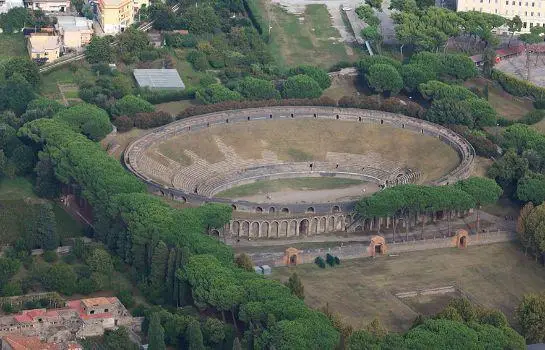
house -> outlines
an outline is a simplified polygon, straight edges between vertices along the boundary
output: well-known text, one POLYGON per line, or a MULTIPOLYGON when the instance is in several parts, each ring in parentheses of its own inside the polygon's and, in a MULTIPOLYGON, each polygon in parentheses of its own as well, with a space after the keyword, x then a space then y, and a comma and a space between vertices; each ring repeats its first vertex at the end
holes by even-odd
POLYGON ((70 8, 70 0, 24 0, 25 6, 26 7, 33 10, 41 10, 45 12, 68 12, 70 8))
POLYGON ((103 335, 105 330, 114 329, 120 326, 125 326, 137 332, 141 331, 142 318, 133 318, 119 300, 114 297, 101 297, 68 301, 65 307, 54 309, 41 309, 25 310, 18 314, 0 317, 0 336, 9 337, 15 336, 24 337, 38 337, 52 343, 60 343, 65 349, 67 344, 74 341, 75 339, 103 335))
POLYGON ((133 73, 139 87, 143 88, 156 89, 185 89, 185 86, 179 74, 176 69, 134 69, 133 73))
POLYGON ((144 7, 148 7, 149 5, 149 0, 133 0, 133 6, 134 16, 136 17, 139 11, 144 7))
POLYGON ((30 58, 33 60, 43 60, 48 62, 52 62, 56 60, 60 57, 61 47, 61 41, 59 36, 55 35, 50 35, 47 33, 32 33, 28 39, 27 46, 30 58))
POLYGON ((10 335, 2 338, 1 341, 1 350, 61 350, 60 344, 52 343, 47 343, 42 341, 37 337, 29 337, 14 335, 10 335))
POLYGON ((116 34, 124 30, 134 22, 133 0, 98 0, 97 13, 98 21, 105 34, 116 34))
POLYGON ((60 36, 65 49, 70 49, 77 50, 88 44, 90 42, 94 32, 93 29, 93 21, 83 17, 67 16, 59 16, 57 19, 57 23, 55 26, 60 36))

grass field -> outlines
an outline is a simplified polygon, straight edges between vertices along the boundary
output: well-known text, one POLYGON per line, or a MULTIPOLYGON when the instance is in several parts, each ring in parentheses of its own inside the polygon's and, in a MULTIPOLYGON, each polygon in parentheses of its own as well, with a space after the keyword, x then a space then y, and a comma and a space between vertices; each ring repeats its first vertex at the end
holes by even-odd
MULTIPOLYGON (((47 201, 47 200, 38 198, 32 191, 32 184, 27 180, 23 178, 16 178, 12 179, 5 179, 0 182, 0 245, 15 242, 23 233, 25 221, 31 216, 32 205, 47 201)), ((57 225, 57 229, 61 238, 75 237, 83 235, 83 226, 63 210, 57 203, 52 202, 57 225)))
POLYGON ((8 59, 15 56, 24 56, 28 55, 26 44, 26 40, 21 32, 16 34, 0 34, 0 62, 8 59))
MULTIPOLYGON (((403 302, 393 295, 398 292, 445 286, 455 283, 477 303, 487 307, 497 308, 506 313, 510 321, 514 322, 514 311, 524 294, 532 292, 542 292, 545 288, 545 278, 544 269, 522 253, 516 243, 502 243, 480 247, 470 246, 465 250, 450 248, 406 253, 393 257, 385 256, 374 259, 370 258, 342 262, 340 266, 323 270, 312 264, 277 268, 273 269, 273 278, 285 281, 292 272, 297 272, 305 285, 305 302, 312 307, 317 308, 329 304, 330 309, 343 315, 347 321, 356 327, 361 327, 377 316, 391 331, 402 331, 407 330, 418 313, 410 307, 411 302, 403 302)), ((418 310, 433 310, 437 303, 445 303, 441 298, 434 298, 426 305, 426 300, 419 300, 418 310)))
POLYGON ((310 178, 300 178, 259 181, 249 184, 238 186, 219 193, 215 197, 230 198, 248 196, 271 192, 276 192, 288 190, 310 190, 333 189, 344 188, 364 183, 363 181, 352 179, 347 179, 332 177, 314 177, 310 178))
POLYGON ((323 92, 322 96, 329 97, 337 101, 344 96, 358 96, 359 92, 357 83, 358 77, 334 77, 331 82, 331 86, 323 92))
POLYGON ((155 105, 156 111, 162 111, 170 114, 174 116, 178 115, 180 112, 184 110, 190 106, 194 105, 193 101, 191 100, 182 100, 180 101, 176 101, 157 104, 155 105))
POLYGON ((193 133, 173 137, 153 147, 162 154, 172 159, 186 163, 188 159, 183 150, 190 150, 211 163, 219 162, 225 158, 217 146, 216 138, 220 138, 223 143, 233 148, 240 157, 248 159, 262 159, 264 151, 273 151, 281 161, 324 160, 328 151, 356 154, 376 153, 381 155, 384 159, 421 170, 423 174, 422 180, 437 178, 448 172, 458 164, 459 160, 457 153, 451 148, 436 138, 419 134, 406 130, 379 125, 328 120, 295 120, 278 120, 256 121, 248 123, 215 126, 193 133))
MULTIPOLYGON (((68 67, 64 67, 43 75, 40 89, 43 95, 53 99, 62 100, 62 98, 58 84, 77 84, 78 81, 94 81, 95 77, 92 72, 85 67, 79 67, 75 73, 68 67)), ((68 96, 65 95, 66 98, 78 98, 77 91, 68 96)))
POLYGON ((297 14, 290 13, 284 8, 278 4, 271 3, 270 0, 260 0, 259 5, 261 13, 267 22, 271 23, 270 40, 270 47, 273 55, 279 64, 290 66, 305 64, 315 65, 326 68, 340 61, 355 60, 357 55, 342 42, 340 34, 332 25, 330 15, 325 5, 321 4, 308 5, 303 13, 297 14))
MULTIPOLYGON (((497 111, 499 115, 509 120, 517 120, 521 118, 526 114, 534 109, 533 105, 531 101, 515 97, 504 91, 504 90, 489 83, 488 100, 492 107, 497 111)), ((476 78, 463 83, 467 87, 478 87, 482 92, 487 82, 487 81, 481 78, 476 78)))

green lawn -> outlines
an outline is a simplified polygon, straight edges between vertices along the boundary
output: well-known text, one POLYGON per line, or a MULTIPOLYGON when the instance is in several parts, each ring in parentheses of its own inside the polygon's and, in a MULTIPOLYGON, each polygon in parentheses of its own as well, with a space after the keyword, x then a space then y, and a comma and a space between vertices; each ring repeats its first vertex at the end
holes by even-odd
POLYGON ((186 60, 186 56, 189 50, 179 49, 175 49, 173 56, 175 62, 175 66, 180 76, 187 88, 192 87, 198 87, 200 80, 206 73, 194 70, 192 64, 186 60))
POLYGON ((351 186, 363 184, 365 181, 333 177, 310 177, 308 178, 300 178, 258 181, 253 183, 239 186, 230 189, 217 194, 216 196, 226 198, 240 197, 253 195, 261 193, 273 192, 277 192, 285 190, 311 190, 334 189, 350 187, 351 186))
MULTIPOLYGON (((57 84, 78 84, 79 82, 86 81, 93 82, 96 78, 93 73, 85 66, 81 66, 74 72, 68 67, 64 67, 47 73, 42 76, 42 80, 40 88, 42 94, 48 97, 61 100, 62 98, 57 84)), ((67 98, 73 98, 77 97, 77 91, 69 96, 64 95, 67 98)))
POLYGON ((6 60, 12 57, 17 56, 24 56, 28 55, 26 44, 26 40, 21 32, 16 34, 0 34, 0 61, 6 60))
MULTIPOLYGON (((47 200, 38 198, 32 191, 32 185, 27 179, 21 178, 15 178, 13 179, 3 179, 0 183, 0 245, 14 242, 23 234, 26 221, 33 215, 32 210, 33 205, 47 201, 47 200)), ((57 224, 57 229, 61 238, 75 237, 83 235, 83 226, 69 215, 56 202, 52 202, 57 224)))
POLYGON ((309 64, 327 68, 340 61, 355 60, 357 55, 341 41, 340 33, 334 28, 328 11, 325 5, 321 4, 308 5, 303 14, 292 14, 278 4, 274 4, 267 0, 259 0, 259 6, 260 10, 265 19, 270 21, 271 25, 270 38, 270 47, 273 55, 279 64, 290 66, 302 64, 309 64))

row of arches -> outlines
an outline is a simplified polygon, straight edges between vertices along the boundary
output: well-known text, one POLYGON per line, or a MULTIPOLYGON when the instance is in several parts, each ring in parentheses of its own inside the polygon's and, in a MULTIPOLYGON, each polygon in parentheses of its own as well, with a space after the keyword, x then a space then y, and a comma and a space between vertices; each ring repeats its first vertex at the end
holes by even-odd
POLYGON ((351 215, 337 215, 335 216, 325 216, 296 219, 248 221, 249 220, 233 220, 227 225, 226 230, 230 236, 237 237, 260 238, 274 238, 289 237, 306 236, 330 232, 344 231, 351 222, 351 215))
MULTIPOLYGON (((290 212, 289 208, 285 207, 283 207, 278 211, 277 212, 277 208, 273 207, 272 206, 267 209, 260 206, 258 206, 254 209, 256 213, 263 213, 274 214, 278 212, 282 213, 283 214, 289 214, 290 212)), ((331 213, 340 213, 341 209, 339 205, 334 205, 331 209, 331 213)), ((310 205, 305 211, 305 213, 310 214, 315 213, 316 211, 314 207, 310 205)), ((234 203, 231 208, 235 211, 237 210, 237 207, 234 203)))

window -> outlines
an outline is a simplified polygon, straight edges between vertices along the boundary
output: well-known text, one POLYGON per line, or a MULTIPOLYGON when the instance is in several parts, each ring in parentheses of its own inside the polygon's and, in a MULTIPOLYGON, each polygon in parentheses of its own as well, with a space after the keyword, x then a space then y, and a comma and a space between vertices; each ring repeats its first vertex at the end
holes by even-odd
POLYGON ((527 28, 527 22, 523 22, 523 28, 527 28))
POLYGON ((522 6, 522 2, 519 2, 519 6, 522 6))
POLYGON ((495 11, 496 15, 498 12, 498 10, 496 8, 495 11))
POLYGON ((106 313, 109 312, 109 309, 105 308, 107 309, 104 309, 105 314, 106 313))
POLYGON ((506 1, 506 5, 509 5, 509 1, 506 1))
POLYGON ((92 309, 90 312, 91 315, 95 313, 94 309, 93 311, 92 309))
POLYGON ((533 26, 533 23, 530 23, 530 28, 534 27, 533 26))
POLYGON ((531 6, 534 7, 535 5, 534 1, 533 3, 532 1, 531 6))
POLYGON ((527 16, 527 11, 525 11, 525 16, 527 16))
POLYGON ((531 12, 531 16, 534 16, 534 12, 531 12))

